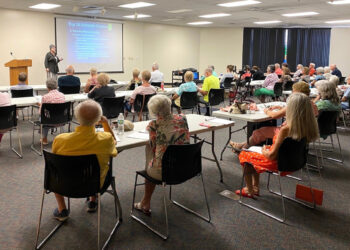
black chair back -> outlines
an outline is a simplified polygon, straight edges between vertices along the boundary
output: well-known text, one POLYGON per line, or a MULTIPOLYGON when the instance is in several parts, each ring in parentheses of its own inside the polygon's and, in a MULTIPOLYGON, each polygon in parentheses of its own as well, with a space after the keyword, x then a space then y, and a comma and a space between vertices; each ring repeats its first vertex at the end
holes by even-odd
POLYGON ((94 85, 90 85, 89 87, 89 91, 90 91, 96 86, 94 85))
POLYGON ((191 109, 197 106, 198 104, 198 97, 197 92, 183 92, 181 95, 180 100, 181 108, 184 109, 191 109))
POLYGON ((293 81, 287 81, 285 85, 284 86, 284 90, 287 91, 291 91, 294 83, 293 81))
POLYGON ((219 105, 220 103, 224 102, 224 96, 225 90, 223 89, 210 89, 209 94, 209 104, 212 106, 219 105))
POLYGON ((338 111, 322 111, 322 109, 319 113, 317 120, 318 122, 319 131, 320 135, 328 135, 335 134, 337 129, 337 128, 336 124, 339 113, 338 111))
POLYGON ((41 117, 40 124, 51 125, 64 124, 71 121, 72 120, 71 107, 71 102, 67 102, 63 103, 43 103, 41 109, 41 117))
POLYGON ((12 105, 10 106, 4 106, 0 107, 0 130, 10 129, 15 127, 17 126, 16 109, 16 105, 12 105))
POLYGON ((161 82, 152 82, 151 85, 157 87, 161 87, 161 82))
POLYGON ((152 96, 156 95, 157 94, 145 95, 141 95, 137 94, 134 103, 134 110, 137 112, 148 112, 148 108, 147 106, 148 102, 152 96))
POLYGON ((163 156, 162 161, 162 179, 166 184, 173 185, 179 184, 184 182, 192 178, 201 173, 202 169, 201 151, 203 140, 195 144, 175 145, 169 145, 166 150, 163 156))
POLYGON ((124 101, 125 97, 123 96, 121 97, 107 97, 103 99, 102 105, 103 115, 108 119, 117 118, 120 113, 124 113, 124 101))
POLYGON ((283 92, 283 83, 279 82, 276 82, 274 86, 274 94, 277 98, 278 97, 282 96, 283 92))
POLYGON ((340 85, 345 83, 345 81, 346 77, 342 77, 339 79, 339 83, 340 85))
POLYGON ((59 91, 64 94, 75 94, 80 93, 80 86, 61 86, 60 88, 59 86, 59 91))
POLYGON ((30 97, 34 96, 33 94, 33 90, 32 88, 30 89, 11 89, 11 97, 14 98, 26 97, 30 97))
POLYGON ((228 89, 232 87, 233 77, 227 77, 229 78, 225 78, 224 83, 224 88, 228 89))
POLYGON ((297 141, 289 137, 283 140, 283 142, 279 149, 278 154, 278 170, 280 171, 293 172, 298 170, 304 167, 306 163, 308 151, 307 142, 305 138, 299 141, 297 141))

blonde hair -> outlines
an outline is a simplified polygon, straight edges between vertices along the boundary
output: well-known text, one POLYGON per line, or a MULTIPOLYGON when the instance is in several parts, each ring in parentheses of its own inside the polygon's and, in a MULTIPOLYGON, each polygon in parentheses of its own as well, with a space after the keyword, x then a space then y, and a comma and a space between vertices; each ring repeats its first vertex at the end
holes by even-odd
POLYGON ((296 83, 294 83, 292 87, 294 93, 295 92, 302 93, 308 96, 310 95, 310 90, 309 86, 306 82, 302 81, 296 83))
POLYGON ((139 77, 140 71, 140 70, 136 68, 135 69, 134 68, 132 72, 133 78, 139 77))
POLYGON ((162 116, 163 117, 169 116, 171 113, 171 101, 167 96, 163 95, 155 95, 149 100, 148 104, 148 108, 149 112, 152 117, 162 116))
POLYGON ((142 80, 149 82, 150 78, 151 78, 151 74, 148 70, 144 70, 141 74, 142 78, 142 80))
POLYGON ((93 75, 91 76, 96 75, 97 75, 97 68, 93 67, 90 69, 90 75, 93 75))
POLYGON ((187 71, 184 76, 185 82, 189 82, 193 81, 193 77, 194 77, 192 72, 191 71, 187 71))
POLYGON ((97 81, 100 85, 104 86, 108 85, 108 84, 110 81, 110 79, 108 75, 104 73, 100 73, 97 78, 97 81))
POLYGON ((335 85, 337 88, 337 86, 339 83, 339 78, 337 76, 333 75, 331 75, 329 79, 329 81, 335 85))
POLYGON ((316 119, 313 110, 310 99, 305 94, 299 93, 293 93, 288 99, 287 107, 286 112, 286 117, 287 123, 289 127, 289 133, 288 137, 290 137, 295 140, 300 140, 306 138, 307 142, 311 142, 316 140, 319 136, 318 127, 316 119))
POLYGON ((338 105, 339 103, 339 98, 336 91, 336 87, 335 84, 329 81, 324 80, 318 84, 317 87, 318 90, 322 100, 328 100, 334 104, 338 105))

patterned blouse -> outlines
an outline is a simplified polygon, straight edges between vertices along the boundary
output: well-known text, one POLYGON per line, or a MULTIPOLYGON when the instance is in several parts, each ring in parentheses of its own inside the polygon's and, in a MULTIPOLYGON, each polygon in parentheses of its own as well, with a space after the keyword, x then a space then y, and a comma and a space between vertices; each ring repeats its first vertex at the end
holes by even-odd
POLYGON ((148 167, 157 169, 161 170, 162 164, 162 157, 166 150, 168 145, 177 144, 188 144, 190 141, 190 136, 186 117, 181 115, 177 115, 173 114, 168 117, 160 117, 156 120, 152 120, 149 124, 147 128, 149 132, 150 138, 150 145, 152 152, 153 156, 148 165, 148 167))
POLYGON ((274 88, 275 83, 279 81, 279 79, 276 73, 272 73, 268 75, 267 75, 265 80, 263 84, 263 87, 267 88, 265 89, 273 90, 274 88))

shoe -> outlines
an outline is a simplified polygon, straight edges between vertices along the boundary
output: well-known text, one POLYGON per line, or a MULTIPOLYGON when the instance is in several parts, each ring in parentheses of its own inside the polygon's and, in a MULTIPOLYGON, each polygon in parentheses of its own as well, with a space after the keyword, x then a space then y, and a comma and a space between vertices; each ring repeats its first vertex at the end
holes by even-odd
POLYGON ((92 213, 96 212, 98 207, 98 203, 95 201, 88 201, 87 204, 87 212, 92 213))
POLYGON ((151 214, 151 210, 150 209, 148 210, 144 209, 141 205, 141 202, 137 203, 134 203, 134 209, 135 209, 143 213, 148 216, 152 215, 151 214))
POLYGON ((58 209, 59 208, 56 208, 53 213, 54 218, 61 222, 62 222, 66 221, 69 217, 69 211, 67 209, 63 209, 60 213, 58 209))
POLYGON ((40 142, 44 145, 48 145, 49 144, 47 140, 48 139, 44 140, 46 139, 40 139, 40 142))
POLYGON ((255 197, 251 194, 245 192, 244 188, 241 190, 237 190, 236 189, 235 194, 240 195, 240 194, 244 197, 250 198, 254 198, 255 197))

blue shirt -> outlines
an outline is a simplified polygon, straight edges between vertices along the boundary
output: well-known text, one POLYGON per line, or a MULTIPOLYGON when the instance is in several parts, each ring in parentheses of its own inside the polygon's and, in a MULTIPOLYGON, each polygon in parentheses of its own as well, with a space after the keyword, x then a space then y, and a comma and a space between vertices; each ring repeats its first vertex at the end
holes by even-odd
POLYGON ((321 80, 325 80, 325 77, 322 75, 316 75, 315 80, 317 81, 321 80))
MULTIPOLYGON (((344 94, 344 97, 348 98, 346 99, 349 100, 350 96, 350 87, 348 88, 347 88, 344 94)), ((350 108, 349 107, 349 101, 346 101, 347 102, 342 102, 341 104, 344 109, 350 108)))
POLYGON ((62 76, 58 78, 58 85, 59 87, 64 86, 79 86, 81 85, 80 78, 72 75, 64 75, 66 76, 62 76))
POLYGON ((180 96, 181 96, 183 92, 197 92, 197 86, 192 80, 191 82, 187 82, 180 85, 179 89, 177 91, 177 95, 180 96))

